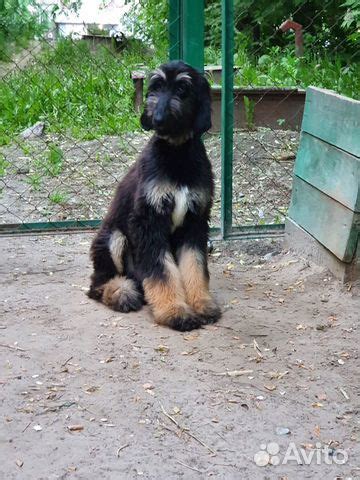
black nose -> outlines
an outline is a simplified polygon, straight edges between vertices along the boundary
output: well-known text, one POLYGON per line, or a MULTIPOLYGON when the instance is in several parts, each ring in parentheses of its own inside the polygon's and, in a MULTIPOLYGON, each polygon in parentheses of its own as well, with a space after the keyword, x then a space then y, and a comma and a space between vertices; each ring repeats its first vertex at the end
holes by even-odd
POLYGON ((163 113, 159 112, 155 112, 153 118, 153 123, 155 127, 160 127, 164 125, 165 121, 165 116, 163 113))

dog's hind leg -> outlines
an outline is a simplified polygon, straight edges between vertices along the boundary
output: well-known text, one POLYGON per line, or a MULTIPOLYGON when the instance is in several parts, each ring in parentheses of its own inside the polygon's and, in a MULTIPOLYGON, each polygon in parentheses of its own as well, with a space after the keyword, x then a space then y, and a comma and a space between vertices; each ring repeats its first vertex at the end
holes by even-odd
POLYGON ((126 277, 125 266, 125 259, 127 244, 125 236, 118 230, 111 232, 103 228, 98 234, 93 243, 91 249, 91 256, 94 266, 94 272, 91 278, 91 284, 88 296, 101 302, 113 309, 125 313, 138 310, 143 306, 143 294, 138 284, 134 279, 126 277))
POLYGON ((117 275, 103 286, 102 301, 104 304, 117 311, 127 313, 131 311, 136 311, 141 309, 143 305, 143 296, 136 284, 134 280, 126 277, 117 275))

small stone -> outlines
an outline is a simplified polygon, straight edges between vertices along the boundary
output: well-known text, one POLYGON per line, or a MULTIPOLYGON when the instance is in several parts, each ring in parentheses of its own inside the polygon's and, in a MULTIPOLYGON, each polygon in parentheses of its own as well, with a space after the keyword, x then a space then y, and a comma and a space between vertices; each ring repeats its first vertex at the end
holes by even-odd
POLYGON ((73 432, 73 431, 77 432, 75 431, 81 431, 85 428, 81 425, 70 425, 67 427, 69 431, 73 432))
POLYGON ((40 122, 37 122, 32 126, 24 130, 20 135, 23 139, 28 139, 33 138, 40 137, 43 135, 45 128, 45 124, 46 123, 38 121, 40 122))
POLYGON ((291 433, 289 428, 285 427, 277 427, 276 430, 276 434, 279 435, 287 435, 291 433))
POLYGON ((18 167, 16 171, 17 174, 28 174, 30 171, 29 167, 25 166, 23 167, 18 167))
POLYGON ((153 385, 150 383, 145 383, 144 385, 143 383, 143 388, 146 390, 150 390, 154 389, 154 385, 153 385))

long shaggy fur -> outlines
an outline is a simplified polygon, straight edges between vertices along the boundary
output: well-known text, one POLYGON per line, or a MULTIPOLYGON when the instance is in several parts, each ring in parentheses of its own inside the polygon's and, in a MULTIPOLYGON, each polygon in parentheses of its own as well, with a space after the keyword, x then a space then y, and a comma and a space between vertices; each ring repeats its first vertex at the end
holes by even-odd
POLYGON ((154 134, 134 165, 120 183, 108 212, 92 244, 91 254, 94 270, 88 295, 118 311, 125 312, 140 309, 145 302, 149 304, 156 322, 182 331, 190 330, 215 321, 220 317, 220 311, 209 292, 209 277, 207 263, 208 224, 213 195, 213 177, 211 167, 200 136, 211 127, 211 112, 210 89, 207 81, 200 73, 185 63, 176 61, 161 66, 151 75, 145 108, 140 121, 144 129, 154 130, 154 134))

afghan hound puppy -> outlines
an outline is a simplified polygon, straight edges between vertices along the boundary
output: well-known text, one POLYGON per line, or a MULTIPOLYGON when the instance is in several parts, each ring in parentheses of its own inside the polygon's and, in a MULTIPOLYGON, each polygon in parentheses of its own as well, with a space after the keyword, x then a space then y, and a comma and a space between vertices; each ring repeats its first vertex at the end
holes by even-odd
POLYGON ((210 87, 203 75, 190 66, 180 61, 172 61, 155 70, 150 78, 144 111, 141 117, 142 127, 146 130, 154 130, 154 134, 134 165, 119 184, 114 198, 91 247, 91 254, 94 270, 88 295, 117 311, 126 312, 139 310, 144 303, 148 304, 157 323, 182 331, 195 329, 218 320, 222 313, 209 292, 209 276, 207 261, 208 224, 213 195, 213 173, 201 137, 211 126, 211 110, 210 87))

